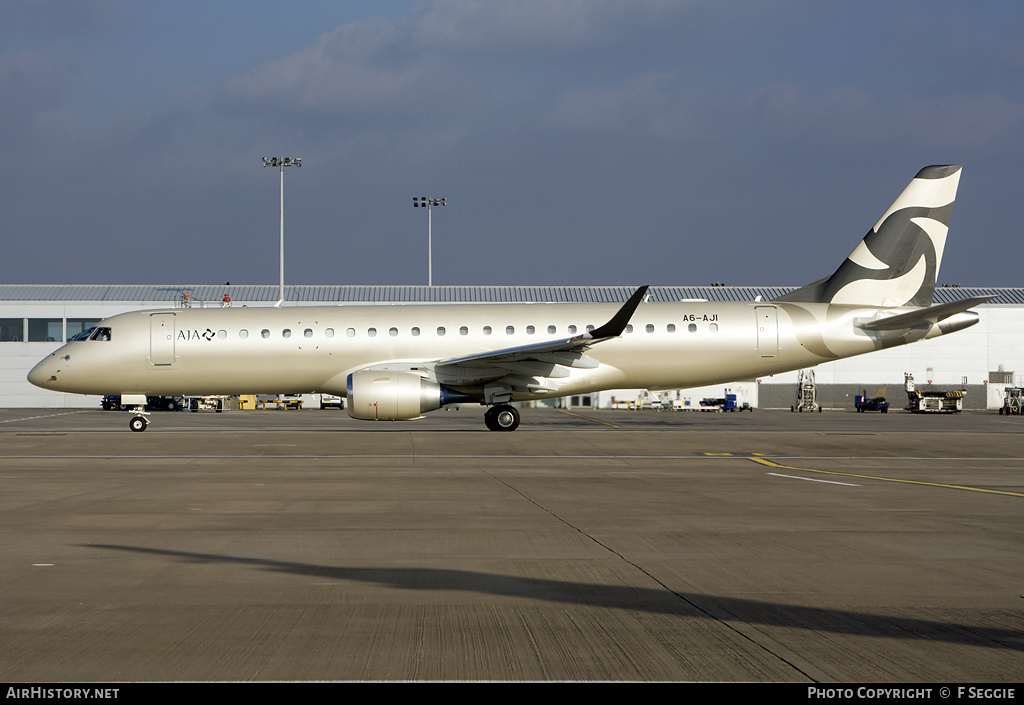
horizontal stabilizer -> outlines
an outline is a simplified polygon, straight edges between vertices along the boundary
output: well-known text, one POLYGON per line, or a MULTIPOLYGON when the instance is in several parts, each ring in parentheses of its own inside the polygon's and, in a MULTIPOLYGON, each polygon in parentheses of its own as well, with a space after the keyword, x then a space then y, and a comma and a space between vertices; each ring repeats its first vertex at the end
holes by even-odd
POLYGON ((929 307, 893 316, 881 318, 867 322, 858 324, 860 328, 873 331, 906 329, 924 325, 929 325, 937 323, 966 310, 973 306, 981 304, 991 300, 995 296, 983 296, 970 298, 929 307))

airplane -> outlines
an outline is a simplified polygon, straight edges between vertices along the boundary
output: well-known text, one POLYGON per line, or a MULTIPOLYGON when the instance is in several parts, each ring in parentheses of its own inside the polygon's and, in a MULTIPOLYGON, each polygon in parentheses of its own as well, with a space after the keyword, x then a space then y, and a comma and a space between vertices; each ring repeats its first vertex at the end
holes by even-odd
POLYGON ((377 421, 413 420, 452 403, 478 403, 486 407, 484 423, 492 431, 514 431, 520 424, 520 413, 511 403, 619 388, 673 389, 703 386, 781 373, 952 333, 976 324, 979 316, 968 309, 992 297, 978 297, 932 306, 932 299, 961 172, 959 164, 924 167, 832 275, 766 302, 644 302, 648 287, 640 286, 623 305, 590 303, 346 305, 143 310, 111 316, 72 339, 32 368, 27 380, 45 389, 84 394, 121 394, 123 403, 137 407, 129 428, 143 432, 149 423, 141 410, 146 396, 317 393, 346 396, 351 417, 377 421))

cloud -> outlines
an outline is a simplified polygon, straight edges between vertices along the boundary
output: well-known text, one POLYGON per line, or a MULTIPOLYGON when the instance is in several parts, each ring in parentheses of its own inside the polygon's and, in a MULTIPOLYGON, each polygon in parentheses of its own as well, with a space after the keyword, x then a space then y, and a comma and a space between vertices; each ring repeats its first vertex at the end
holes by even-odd
POLYGON ((0 129, 5 135, 5 142, 15 148, 33 135, 37 128, 45 127, 47 116, 61 109, 74 73, 73 65, 61 51, 54 49, 21 52, 0 56, 0 97, 0 129))
MULTIPOLYGON (((11 154, 32 159, 25 173, 0 176, 0 204, 22 233, 56 242, 70 230, 98 245, 130 239, 129 227, 147 231, 135 240, 142 268, 150 247, 175 271, 218 266, 215 257, 197 258, 215 240, 227 251, 245 252, 251 233, 276 223, 276 204, 261 155, 303 156, 302 174, 289 175, 289 226, 307 235, 292 257, 306 282, 337 281, 339 261, 359 263, 346 274, 368 282, 419 280, 409 196, 448 196, 435 273, 458 280, 528 282, 617 280, 652 261, 663 262, 665 284, 726 277, 704 273, 707 261, 731 260, 740 241, 751 253, 748 273, 773 256, 779 236, 816 258, 821 218, 806 204, 814 202, 830 212, 860 195, 873 205, 881 174, 900 174, 946 158, 975 162, 967 173, 1006 169, 1021 145, 1023 97, 1018 76, 1024 51, 1005 42, 1021 19, 953 11, 946 4, 917 3, 895 14, 879 3, 860 8, 795 2, 434 0, 385 17, 372 10, 333 26, 289 26, 289 36, 311 37, 285 53, 271 38, 295 13, 264 17, 248 26, 267 33, 227 32, 239 18, 204 10, 205 35, 223 41, 204 45, 199 60, 190 41, 188 10, 159 15, 179 21, 180 36, 147 34, 165 29, 149 14, 111 0, 77 37, 45 12, 19 20, 35 41, 12 39, 0 53, 0 122, 11 154), (113 211, 127 224, 114 236, 103 229, 113 211), (513 241, 527 253, 518 269, 507 249, 513 241), (957 41, 935 43, 959 25, 957 41)), ((276 281, 273 242, 266 252, 251 255, 253 279, 276 281)), ((751 280, 737 267, 728 280, 751 280)))
POLYGON ((408 123, 413 116, 418 124, 443 122, 465 113, 477 119, 497 119, 516 110, 525 120, 548 105, 569 84, 601 84, 622 74, 622 68, 608 70, 619 56, 636 60, 636 52, 646 53, 661 20, 673 14, 678 23, 683 5, 659 2, 623 4, 571 2, 436 2, 414 15, 390 19, 374 18, 351 23, 327 34, 308 49, 227 82, 223 96, 224 104, 240 110, 261 109, 293 118, 314 115, 366 122, 367 116, 388 126, 408 123))
POLYGON ((293 56, 265 64, 252 73, 229 81, 225 87, 223 99, 226 104, 246 109, 259 108, 294 114, 326 112, 340 114, 370 110, 386 110, 408 100, 407 91, 415 85, 416 75, 422 72, 412 62, 381 61, 388 47, 400 46, 403 32, 395 23, 381 19, 373 19, 348 25, 322 38, 312 47, 293 56))
POLYGON ((4 17, 5 31, 22 36, 27 36, 37 40, 52 41, 72 38, 94 27, 106 17, 118 13, 119 0, 95 0, 88 2, 77 0, 33 0, 29 3, 18 0, 0 0, 0 8, 4 17))

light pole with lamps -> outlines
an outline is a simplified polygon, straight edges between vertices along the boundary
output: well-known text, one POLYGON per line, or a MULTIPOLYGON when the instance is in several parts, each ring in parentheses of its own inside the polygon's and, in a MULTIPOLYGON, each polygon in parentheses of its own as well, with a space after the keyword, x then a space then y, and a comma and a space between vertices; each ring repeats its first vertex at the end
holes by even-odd
POLYGON ((262 159, 264 167, 280 167, 280 283, 279 300, 276 305, 279 306, 284 302, 284 174, 284 167, 291 166, 301 167, 301 158, 296 158, 286 157, 282 158, 276 157, 265 157, 262 159))
POLYGON ((420 198, 414 197, 414 207, 426 207, 428 210, 428 286, 432 286, 432 244, 431 221, 431 206, 446 206, 446 198, 430 198, 422 197, 420 198))

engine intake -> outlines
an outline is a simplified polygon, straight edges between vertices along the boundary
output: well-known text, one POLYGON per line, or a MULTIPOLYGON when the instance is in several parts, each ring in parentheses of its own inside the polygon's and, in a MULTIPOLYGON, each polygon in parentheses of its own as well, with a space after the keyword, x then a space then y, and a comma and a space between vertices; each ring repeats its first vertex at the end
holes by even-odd
POLYGON ((449 391, 437 383, 423 378, 417 372, 367 368, 350 374, 347 380, 348 413, 354 418, 366 420, 409 420, 419 418, 424 413, 438 409, 443 405, 458 399, 452 399, 449 391))

